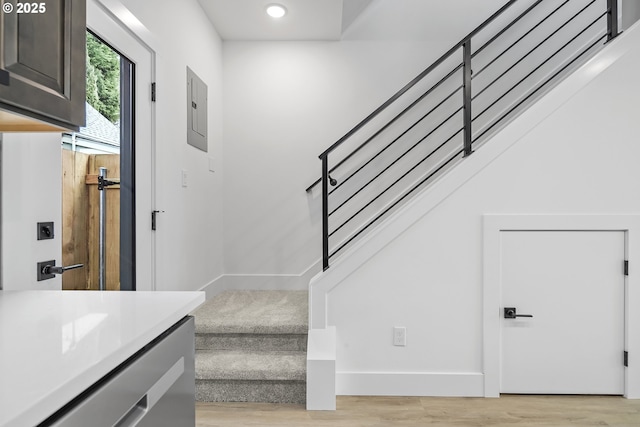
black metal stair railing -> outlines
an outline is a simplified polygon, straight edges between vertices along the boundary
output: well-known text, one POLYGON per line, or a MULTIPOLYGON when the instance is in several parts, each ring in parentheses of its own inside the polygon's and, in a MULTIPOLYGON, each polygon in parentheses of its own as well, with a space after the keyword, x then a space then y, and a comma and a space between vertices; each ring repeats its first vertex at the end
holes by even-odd
POLYGON ((309 187, 308 192, 321 182, 322 213, 323 269, 329 268, 330 260, 410 197, 457 162, 472 154, 473 150, 560 78, 585 60, 605 43, 618 36, 618 0, 511 0, 320 155, 322 167, 321 178, 309 187), (507 9, 516 17, 507 19, 507 9), (331 166, 330 155, 337 157, 331 166))

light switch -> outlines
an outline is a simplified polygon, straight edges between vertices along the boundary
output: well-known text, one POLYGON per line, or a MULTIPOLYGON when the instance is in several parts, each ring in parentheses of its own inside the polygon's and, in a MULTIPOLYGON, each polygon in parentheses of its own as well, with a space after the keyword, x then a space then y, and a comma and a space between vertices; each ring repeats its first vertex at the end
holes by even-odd
POLYGON ((182 170, 182 187, 187 187, 188 185, 188 171, 186 170, 182 170))
POLYGON ((215 172, 215 160, 213 157, 209 157, 208 159, 209 171, 211 172, 215 172))

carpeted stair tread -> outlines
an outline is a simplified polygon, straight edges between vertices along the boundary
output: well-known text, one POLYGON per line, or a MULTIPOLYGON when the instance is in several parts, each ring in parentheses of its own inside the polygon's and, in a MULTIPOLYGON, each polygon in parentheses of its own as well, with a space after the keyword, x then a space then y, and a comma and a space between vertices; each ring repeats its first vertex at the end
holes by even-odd
POLYGON ((243 334, 306 334, 308 330, 308 291, 227 291, 221 293, 198 308, 194 313, 196 334, 215 334, 220 333, 243 334))
POLYGON ((306 381, 306 356, 305 352, 287 351, 223 351, 213 350, 207 351, 199 350, 196 355, 196 380, 228 380, 251 381, 306 381))
POLYGON ((285 403, 304 404, 306 401, 306 383, 297 381, 240 381, 218 380, 196 380, 195 393, 197 402, 250 402, 273 403, 285 403))
POLYGON ((196 334, 195 341, 195 346, 196 350, 248 350, 275 351, 306 351, 307 347, 307 334, 233 334, 227 333, 213 334, 205 333, 196 334))

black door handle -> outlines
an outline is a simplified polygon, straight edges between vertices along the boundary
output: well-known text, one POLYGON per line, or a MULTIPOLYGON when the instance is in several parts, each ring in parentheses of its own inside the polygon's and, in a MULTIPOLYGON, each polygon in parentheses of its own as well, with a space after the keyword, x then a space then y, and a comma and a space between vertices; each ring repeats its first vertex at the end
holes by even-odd
POLYGON ((77 264, 64 267, 63 267, 51 265, 45 265, 42 269, 42 274, 46 275, 51 274, 61 274, 65 272, 66 271, 84 267, 84 265, 82 264, 77 264))
POLYGON ((517 314, 517 311, 515 307, 505 307, 504 310, 504 318, 509 319, 514 319, 518 317, 526 317, 531 318, 534 316, 530 314, 517 314))

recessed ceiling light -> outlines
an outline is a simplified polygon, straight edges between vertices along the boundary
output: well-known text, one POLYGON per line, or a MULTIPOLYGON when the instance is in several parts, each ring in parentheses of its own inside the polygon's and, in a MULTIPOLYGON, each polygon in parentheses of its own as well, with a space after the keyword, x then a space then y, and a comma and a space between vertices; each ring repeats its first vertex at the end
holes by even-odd
POLYGON ((280 18, 286 15, 287 11, 287 9, 283 6, 279 4, 272 4, 267 6, 266 11, 268 15, 274 18, 280 18))

